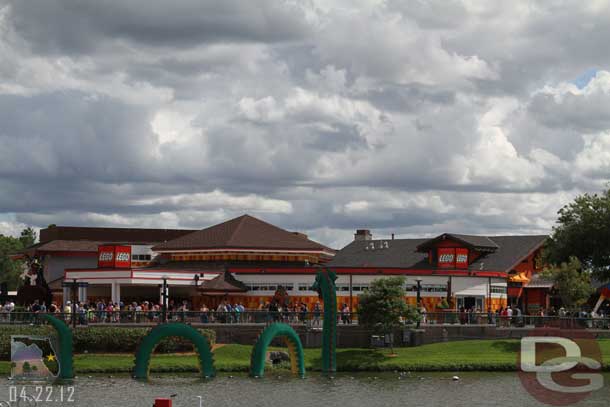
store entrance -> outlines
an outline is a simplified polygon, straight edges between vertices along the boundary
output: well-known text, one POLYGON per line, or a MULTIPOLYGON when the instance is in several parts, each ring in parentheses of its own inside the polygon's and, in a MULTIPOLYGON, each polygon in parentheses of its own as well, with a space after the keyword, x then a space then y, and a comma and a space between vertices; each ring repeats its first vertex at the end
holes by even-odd
POLYGON ((481 311, 483 310, 484 300, 484 296, 457 296, 457 303, 458 309, 464 308, 465 309, 473 309, 481 311))

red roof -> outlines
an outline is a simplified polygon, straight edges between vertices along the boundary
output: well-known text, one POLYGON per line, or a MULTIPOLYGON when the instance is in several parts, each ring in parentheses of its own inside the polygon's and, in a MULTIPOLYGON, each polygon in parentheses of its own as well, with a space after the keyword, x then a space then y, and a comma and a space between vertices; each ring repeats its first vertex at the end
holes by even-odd
POLYGON ((253 249, 276 250, 312 251, 335 251, 323 245, 308 239, 304 234, 284 230, 247 214, 236 218, 155 246, 152 250, 159 251, 211 249, 253 249))

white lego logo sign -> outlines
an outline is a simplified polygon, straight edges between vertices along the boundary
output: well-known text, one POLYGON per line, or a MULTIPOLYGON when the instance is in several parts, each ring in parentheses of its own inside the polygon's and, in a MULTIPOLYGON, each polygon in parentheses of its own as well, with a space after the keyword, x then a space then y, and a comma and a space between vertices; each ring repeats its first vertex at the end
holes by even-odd
POLYGON ((130 260, 130 254, 126 252, 121 252, 117 254, 116 260, 121 262, 125 262, 130 260))
POLYGON ((454 254, 441 254, 439 257, 439 262, 444 263, 450 263, 454 261, 454 254))
POLYGON ((468 259, 467 255, 463 254, 458 254, 456 260, 457 263, 466 263, 468 259))
POLYGON ((101 262, 105 262, 112 261, 113 259, 113 252, 101 252, 99 256, 99 261, 101 262))

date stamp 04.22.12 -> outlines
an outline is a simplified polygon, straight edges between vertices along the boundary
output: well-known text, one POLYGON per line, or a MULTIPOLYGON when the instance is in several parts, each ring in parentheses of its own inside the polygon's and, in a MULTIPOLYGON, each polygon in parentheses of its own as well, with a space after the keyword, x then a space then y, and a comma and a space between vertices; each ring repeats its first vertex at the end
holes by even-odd
POLYGON ((8 386, 8 395, 0 396, 0 407, 15 407, 38 406, 46 406, 57 405, 62 406, 75 401, 75 386, 27 385, 21 386, 8 386))

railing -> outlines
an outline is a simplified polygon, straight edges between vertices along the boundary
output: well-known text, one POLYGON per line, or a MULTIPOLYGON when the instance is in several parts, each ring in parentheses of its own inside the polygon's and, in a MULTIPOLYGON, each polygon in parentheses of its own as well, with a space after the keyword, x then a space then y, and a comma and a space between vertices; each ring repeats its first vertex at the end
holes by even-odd
POLYGON ((569 329, 610 329, 610 317, 553 316, 515 315, 509 317, 491 313, 455 312, 448 311, 440 313, 423 313, 421 324, 426 325, 451 324, 472 325, 494 325, 498 327, 543 327, 569 329))
MULTIPOLYGON (((455 325, 494 325, 501 328, 538 327, 549 327, 567 329, 610 329, 610 318, 568 316, 564 317, 554 316, 533 316, 529 315, 501 316, 495 313, 446 312, 434 312, 422 314, 421 326, 446 324, 455 325)), ((193 324, 269 324, 275 322, 282 322, 294 325, 304 325, 314 328, 322 326, 323 312, 312 312, 260 311, 228 312, 172 311, 168 310, 165 315, 165 322, 181 322, 193 324)), ((71 324, 79 325, 98 324, 118 325, 123 324, 157 324, 164 321, 163 311, 134 311, 125 310, 112 312, 98 311, 76 312, 73 317, 71 313, 53 313, 54 316, 71 324)), ((38 313, 26 312, 1 312, 0 317, 0 324, 34 325, 43 324, 38 313)), ((343 314, 338 311, 337 324, 352 325, 358 324, 358 313, 343 314)), ((415 321, 405 321, 406 325, 415 324, 415 321)))
MULTIPOLYGON (((197 311, 172 311, 168 310, 165 314, 165 322, 179 322, 201 324, 269 324, 275 322, 282 322, 295 325, 302 324, 312 327, 322 326, 323 316, 322 312, 253 311, 237 311, 227 312, 209 311, 205 312, 197 311)), ((134 311, 124 310, 122 311, 93 311, 70 313, 53 313, 52 315, 69 323, 78 325, 99 324, 156 324, 164 321, 164 311, 134 311)), ((0 313, 0 324, 25 324, 34 325, 42 323, 39 313, 25 312, 13 312, 9 313, 0 313)), ((338 324, 357 324, 357 313, 342 314, 338 313, 338 324)))

